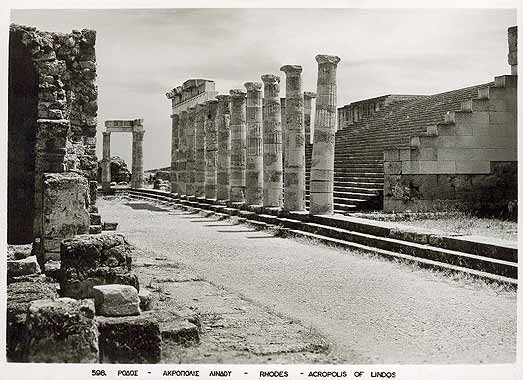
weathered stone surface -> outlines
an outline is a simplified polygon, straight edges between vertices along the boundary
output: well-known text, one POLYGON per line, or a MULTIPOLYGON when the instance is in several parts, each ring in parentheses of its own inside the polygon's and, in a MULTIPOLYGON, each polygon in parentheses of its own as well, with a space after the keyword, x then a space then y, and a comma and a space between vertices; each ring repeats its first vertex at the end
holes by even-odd
POLYGON ((7 260, 7 275, 8 279, 14 277, 28 275, 37 274, 41 272, 36 256, 31 256, 20 260, 7 260))
POLYGON ((142 188, 144 183, 143 176, 143 141, 145 130, 136 130, 131 134, 133 135, 132 146, 132 166, 131 187, 135 189, 142 188))
POLYGON ((246 162, 246 175, 245 200, 247 205, 262 205, 263 201, 263 146, 262 103, 262 84, 255 82, 248 82, 244 84, 247 90, 246 117, 246 133, 247 137, 246 162))
POLYGON ((32 255, 32 244, 23 244, 21 245, 8 245, 7 248, 7 258, 10 260, 17 260, 24 259, 32 255))
POLYGON ((74 238, 63 240, 61 247, 61 266, 62 272, 61 291, 64 296, 75 298, 92 298, 92 287, 97 285, 112 284, 119 284, 132 285, 139 291, 138 278, 130 270, 132 260, 130 255, 131 247, 122 234, 101 234, 99 235, 81 235, 74 238))
POLYGON ((89 234, 101 234, 102 232, 102 225, 90 225, 89 228, 89 234))
POLYGON ((138 316, 120 317, 96 317, 99 333, 100 362, 105 363, 158 363, 161 359, 161 344, 162 340, 159 325, 151 311, 138 316))
POLYGON ((189 107, 187 112, 186 135, 186 196, 194 196, 195 192, 195 171, 194 173, 195 165, 195 125, 196 107, 189 107))
POLYGON ((27 313, 30 303, 35 300, 58 298, 58 294, 54 285, 39 279, 39 280, 30 282, 29 281, 12 283, 7 286, 7 313, 6 328, 7 357, 8 361, 12 361, 19 362, 24 360, 24 349, 26 342, 26 336, 27 330, 25 326, 27 313))
POLYGON ((217 157, 217 200, 228 200, 230 191, 230 177, 231 155, 231 142, 230 119, 230 95, 217 95, 218 107, 216 123, 217 129, 218 159, 217 157))
POLYGON ((93 289, 96 311, 97 315, 110 316, 123 316, 140 315, 140 299, 137 290, 133 286, 125 285, 112 284, 108 285, 94 286, 93 289))
POLYGON ((38 300, 31 302, 27 314, 26 324, 27 334, 25 361, 32 362, 65 363, 98 363, 98 334, 94 319, 94 306, 92 300, 76 300, 68 298, 60 298, 55 300, 49 299, 38 300))
POLYGON ((90 224, 93 225, 100 225, 102 224, 101 219, 101 215, 97 213, 90 213, 90 224))
POLYGON ((44 268, 43 271, 46 277, 52 280, 52 281, 61 282, 62 280, 62 276, 61 265, 60 261, 54 260, 49 260, 44 264, 44 268))
POLYGON ((285 112, 286 116, 284 140, 285 149, 284 174, 284 187, 283 206, 286 211, 301 211, 305 210, 305 148, 304 109, 304 102, 301 77, 302 67, 297 65, 285 65, 279 69, 286 73, 286 98, 285 102, 286 108, 285 112))
POLYGON ((89 189, 88 180, 84 177, 75 173, 57 173, 53 174, 45 174, 43 184, 43 213, 44 217, 43 230, 43 260, 39 260, 45 262, 48 257, 54 257, 53 253, 58 253, 60 249, 60 242, 77 234, 83 234, 89 231, 90 220, 89 215, 89 189))
POLYGON ((234 89, 230 90, 231 102, 231 120, 230 124, 231 138, 231 159, 230 182, 230 202, 244 202, 246 159, 246 91, 242 89, 234 89))
POLYGON ((152 293, 145 289, 141 289, 139 293, 138 294, 140 301, 140 309, 143 311, 148 311, 154 309, 158 300, 156 296, 152 293))
POLYGON ((318 64, 317 96, 313 144, 312 162, 310 178, 311 185, 310 200, 310 206, 309 210, 310 214, 332 214, 334 206, 333 194, 332 191, 324 192, 312 191, 312 187, 319 188, 332 189, 334 178, 334 155, 335 135, 337 128, 337 96, 336 71, 340 58, 336 56, 322 55, 317 55, 316 60, 318 64), (318 182, 318 186, 313 186, 314 182, 318 182), (325 185, 320 182, 327 182, 325 185))
POLYGON ((116 222, 104 222, 102 226, 102 229, 105 231, 113 231, 117 229, 118 225, 118 223, 116 222))
POLYGON ((205 166, 205 178, 204 189, 205 197, 209 199, 216 199, 217 193, 217 158, 218 150, 217 129, 218 107, 218 100, 211 100, 206 102, 207 112, 207 117, 205 121, 204 128, 205 166))

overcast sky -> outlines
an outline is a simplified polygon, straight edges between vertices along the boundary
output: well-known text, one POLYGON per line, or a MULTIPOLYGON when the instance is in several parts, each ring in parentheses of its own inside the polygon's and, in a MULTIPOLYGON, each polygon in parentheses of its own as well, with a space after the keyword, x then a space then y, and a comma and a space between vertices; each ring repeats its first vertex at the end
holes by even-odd
MULTIPOLYGON (((170 165, 170 143, 171 135, 170 102, 165 96, 166 92, 190 78, 204 78, 214 80, 219 93, 228 93, 229 89, 242 87, 246 81, 260 81, 261 74, 284 74, 278 70, 284 64, 302 64, 304 90, 316 91, 317 65, 314 58, 318 53, 339 55, 342 59, 338 67, 338 107, 353 101, 390 93, 407 94, 431 94, 491 81, 494 76, 511 72, 507 63, 507 28, 516 24, 516 11, 500 10, 310 9, 196 9, 108 10, 21 10, 11 12, 11 22, 34 26, 43 30, 69 32, 73 29, 91 28, 97 31, 96 47, 99 97, 98 130, 98 156, 101 157, 101 133, 105 119, 124 118, 144 118, 146 133, 144 139, 144 169, 170 165)), ((123 157, 130 167, 131 136, 127 134, 112 134, 111 154, 123 157)))

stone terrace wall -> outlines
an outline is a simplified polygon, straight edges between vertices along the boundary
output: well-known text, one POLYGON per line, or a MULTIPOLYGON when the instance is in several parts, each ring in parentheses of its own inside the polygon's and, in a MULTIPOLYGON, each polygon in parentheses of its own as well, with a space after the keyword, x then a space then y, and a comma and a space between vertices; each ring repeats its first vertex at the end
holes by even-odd
MULTIPOLYGON (((85 181, 96 181, 97 173, 96 143, 97 89, 95 84, 96 72, 95 41, 97 32, 85 29, 81 31, 74 30, 70 33, 54 33, 39 31, 32 27, 12 25, 10 27, 11 40, 22 42, 15 48, 25 48, 30 53, 36 73, 38 85, 37 119, 34 127, 36 131, 35 154, 34 160, 35 174, 33 225, 33 236, 36 247, 40 246, 44 238, 44 230, 55 231, 66 231, 68 226, 58 226, 49 229, 43 225, 48 222, 43 209, 56 211, 52 204, 44 204, 44 173, 68 173, 64 178, 69 184, 72 180, 71 173, 77 173, 79 189, 85 189, 85 181)), ((90 206, 90 197, 94 198, 95 186, 89 186, 82 209, 89 211, 90 206)), ((76 226, 75 233, 83 233, 85 228, 76 226)), ((16 81, 22 78, 10 78, 10 85, 16 81)), ((63 210, 64 213, 76 212, 79 210, 63 210)), ((27 112, 22 107, 15 112, 27 112)), ((61 220, 55 214, 52 220, 61 220)), ((9 128, 17 128, 10 123, 9 128)), ((56 197, 47 197, 48 201, 56 197)), ((68 220, 65 214, 63 220, 68 220)))

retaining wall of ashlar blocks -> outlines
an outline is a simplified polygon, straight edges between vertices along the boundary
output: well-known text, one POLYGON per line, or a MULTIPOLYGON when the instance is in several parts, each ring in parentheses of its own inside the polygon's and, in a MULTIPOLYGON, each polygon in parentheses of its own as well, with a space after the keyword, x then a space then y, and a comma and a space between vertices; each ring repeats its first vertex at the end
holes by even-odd
POLYGON ((384 210, 389 212, 447 210, 466 210, 498 215, 507 215, 514 212, 517 199, 517 76, 508 75, 495 78, 495 85, 478 90, 478 97, 462 103, 461 110, 447 113, 441 123, 428 127, 426 133, 411 138, 410 147, 384 151, 384 210))

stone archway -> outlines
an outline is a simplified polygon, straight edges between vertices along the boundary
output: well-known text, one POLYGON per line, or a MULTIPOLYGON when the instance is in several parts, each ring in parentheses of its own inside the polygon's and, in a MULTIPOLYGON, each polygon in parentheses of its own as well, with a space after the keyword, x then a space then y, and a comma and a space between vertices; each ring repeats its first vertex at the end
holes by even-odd
POLYGON ((112 132, 125 132, 132 133, 133 137, 132 148, 132 164, 131 187, 137 189, 143 187, 143 137, 145 132, 143 128, 143 119, 136 119, 132 120, 107 120, 105 123, 106 130, 103 134, 103 148, 102 171, 102 190, 110 190, 111 173, 110 164, 110 137, 112 132))

